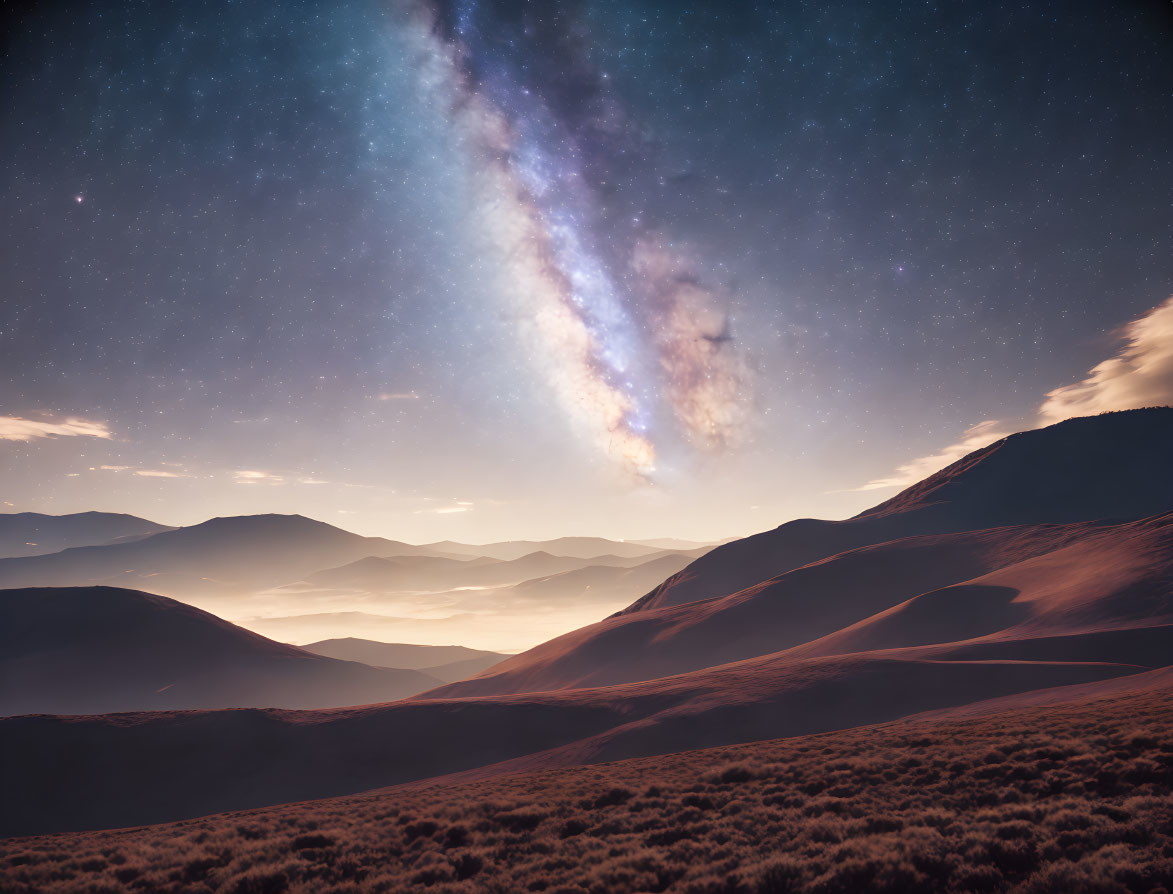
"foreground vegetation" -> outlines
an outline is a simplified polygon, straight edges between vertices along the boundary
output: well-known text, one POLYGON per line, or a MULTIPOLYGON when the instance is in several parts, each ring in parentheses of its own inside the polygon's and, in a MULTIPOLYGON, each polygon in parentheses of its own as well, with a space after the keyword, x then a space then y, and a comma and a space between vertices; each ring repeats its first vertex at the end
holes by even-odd
POLYGON ((696 894, 779 894, 783 892, 1030 892, 1034 894, 1166 893, 1173 888, 1173 692, 1161 691, 1072 706, 1025 709, 981 719, 893 725, 439 787, 419 788, 248 811, 141 829, 57 835, 0 842, 0 891, 218 891, 254 894, 274 892, 546 892, 556 894, 669 891, 696 894))

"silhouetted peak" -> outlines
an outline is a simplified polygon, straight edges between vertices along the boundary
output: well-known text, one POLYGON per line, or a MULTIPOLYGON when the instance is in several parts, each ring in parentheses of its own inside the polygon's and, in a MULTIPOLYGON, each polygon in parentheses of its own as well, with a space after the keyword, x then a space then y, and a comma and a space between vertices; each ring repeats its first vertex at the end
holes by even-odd
POLYGON ((1101 518, 1137 518, 1173 508, 1173 407, 1153 407, 1069 419, 1043 428, 1013 434, 972 453, 856 517, 862 519, 917 513, 951 514, 957 517, 950 528, 1045 522, 1060 523, 1101 518))

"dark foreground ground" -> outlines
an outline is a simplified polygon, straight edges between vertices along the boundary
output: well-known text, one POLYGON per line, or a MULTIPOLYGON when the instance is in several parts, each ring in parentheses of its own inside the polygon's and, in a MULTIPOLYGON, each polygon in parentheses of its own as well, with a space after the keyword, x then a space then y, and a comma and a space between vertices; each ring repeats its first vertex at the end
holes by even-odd
POLYGON ((1041 894, 1102 894, 1173 891, 1173 694, 1165 690, 1076 705, 1016 710, 982 719, 907 723, 459 784, 387 792, 249 811, 136 829, 0 841, 0 891, 29 891, 430 892, 741 892, 1037 892, 1041 894))

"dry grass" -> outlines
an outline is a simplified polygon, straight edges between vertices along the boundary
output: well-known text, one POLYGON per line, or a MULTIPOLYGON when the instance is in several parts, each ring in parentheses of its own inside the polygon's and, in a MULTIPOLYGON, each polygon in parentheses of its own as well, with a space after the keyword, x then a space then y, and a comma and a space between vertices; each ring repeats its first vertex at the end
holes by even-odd
POLYGON ((713 894, 780 894, 784 892, 1029 892, 1033 894, 1104 894, 1173 891, 1173 694, 1147 694, 1094 704, 1019 711, 984 719, 863 729, 441 787, 419 788, 249 811, 133 830, 59 835, 0 842, 0 888, 6 892, 55 891, 394 892, 548 892, 552 894, 671 891, 713 894))

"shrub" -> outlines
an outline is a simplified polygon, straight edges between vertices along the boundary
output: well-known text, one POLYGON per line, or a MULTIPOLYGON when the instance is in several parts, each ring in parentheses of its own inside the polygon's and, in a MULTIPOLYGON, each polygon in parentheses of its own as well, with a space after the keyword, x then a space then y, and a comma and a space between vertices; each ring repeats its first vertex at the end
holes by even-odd
POLYGON ((463 880, 471 878, 479 873, 484 868, 484 861, 476 855, 466 853, 460 855, 452 864, 453 875, 459 880, 463 880))
POLYGON ((590 809, 599 809, 624 804, 633 797, 635 793, 629 789, 618 787, 613 787, 606 792, 598 796, 594 799, 583 802, 582 807, 590 809))
POLYGON ((431 820, 423 820, 415 822, 408 822, 404 827, 404 836, 406 841, 411 841, 421 837, 431 837, 438 831, 439 825, 435 822, 431 820))
POLYGON ((445 833, 444 840, 445 847, 452 848, 461 847, 468 843, 470 839, 470 833, 467 827, 462 825, 456 825, 448 828, 445 833))
POLYGON ((588 828, 587 824, 578 818, 571 818, 565 822, 559 834, 561 838, 565 839, 582 834, 588 828))
POLYGON ((201 881, 207 876, 210 871, 220 865, 220 860, 213 857, 201 857, 186 862, 182 868, 182 879, 187 882, 201 881))
POLYGON ((776 861, 768 866, 759 877, 756 888, 757 894, 793 894, 803 889, 804 873, 800 865, 791 861, 776 861))
POLYGON ((1004 890, 1005 886, 1004 876, 997 868, 989 865, 966 866, 956 874, 953 886, 955 890, 979 894, 1004 890))
POLYGON ((296 851, 308 849, 329 847, 335 844, 335 839, 323 834, 304 834, 296 837, 291 844, 291 849, 296 851))
POLYGON ((545 818, 545 814, 537 811, 515 810, 497 814, 494 818, 498 824, 512 832, 518 833, 535 829, 545 818))
POLYGON ((289 880, 285 873, 280 871, 275 872, 260 870, 253 870, 237 878, 230 889, 233 894, 281 894, 289 888, 289 880))
POLYGON ((116 879, 123 884, 127 884, 133 881, 141 875, 141 870, 133 866, 124 866, 114 870, 113 874, 116 879))
POLYGON ((741 763, 727 766, 711 776, 709 780, 725 784, 745 783, 758 777, 757 772, 747 764, 741 763))

